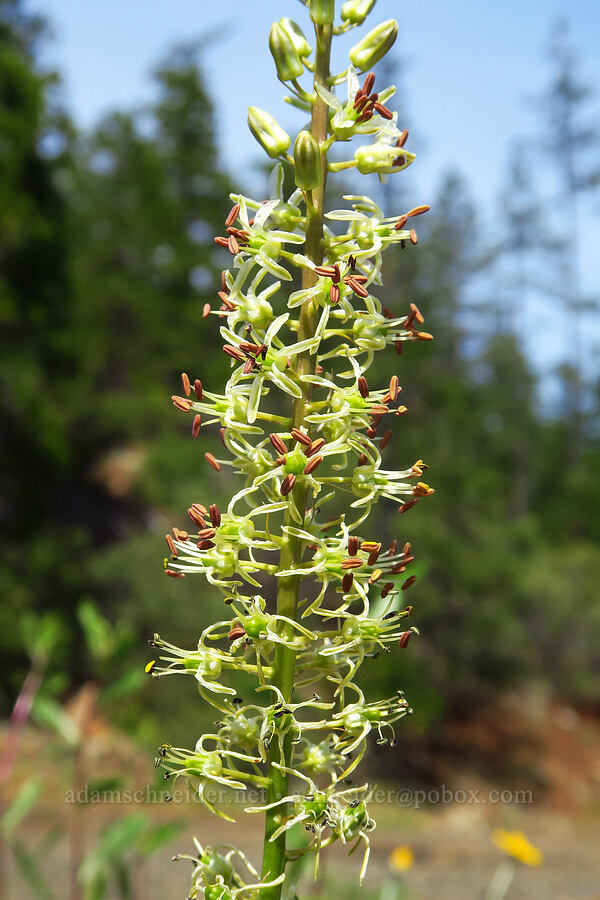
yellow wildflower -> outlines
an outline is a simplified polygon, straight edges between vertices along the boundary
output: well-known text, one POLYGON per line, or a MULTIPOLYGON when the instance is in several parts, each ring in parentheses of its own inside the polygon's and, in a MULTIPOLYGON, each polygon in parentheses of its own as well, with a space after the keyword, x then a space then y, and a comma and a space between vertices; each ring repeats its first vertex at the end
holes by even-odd
POLYGON ((397 845, 390 854, 389 860, 391 868, 397 872, 403 872, 407 871, 412 867, 414 860, 414 856, 411 848, 406 845, 397 845))
POLYGON ((492 840, 503 852, 524 864, 530 866, 538 866, 542 864, 543 860, 543 854, 536 846, 532 844, 523 832, 519 831, 507 831, 503 829, 495 829, 492 835, 492 840))

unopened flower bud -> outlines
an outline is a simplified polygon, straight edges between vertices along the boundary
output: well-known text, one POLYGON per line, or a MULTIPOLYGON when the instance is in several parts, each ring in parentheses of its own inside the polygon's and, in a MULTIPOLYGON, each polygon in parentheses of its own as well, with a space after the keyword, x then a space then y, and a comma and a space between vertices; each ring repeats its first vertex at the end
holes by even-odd
POLYGON ((293 41, 288 32, 276 21, 272 26, 269 35, 269 47, 276 66, 278 78, 283 82, 296 80, 303 73, 303 65, 299 54, 293 41))
POLYGON ((321 155, 318 143, 310 132, 306 130, 299 131, 294 148, 295 176, 295 185, 304 190, 312 190, 318 187, 322 180, 321 155))
POLYGON ((286 31, 289 37, 294 44, 297 52, 301 58, 307 57, 312 52, 312 48, 299 25, 293 20, 287 17, 282 17, 279 22, 280 26, 286 31))
POLYGON ((290 137, 279 125, 275 119, 267 112, 257 107, 249 107, 248 112, 248 125, 252 133, 256 139, 271 158, 277 158, 288 150, 290 143, 290 137))
POLYGON ((329 25, 333 24, 334 18, 334 10, 335 4, 334 0, 310 0, 309 8, 312 21, 318 25, 329 25))
POLYGON ((344 22, 348 22, 353 25, 361 25, 373 8, 375 4, 375 0, 349 0, 343 4, 341 11, 341 17, 344 22))
POLYGON ((364 71, 373 67, 388 51, 395 42, 398 31, 398 24, 396 20, 390 19, 375 27, 359 42, 349 51, 349 59, 356 69, 364 71))
POLYGON ((390 174, 402 170, 415 160, 415 155, 404 150, 399 154, 398 148, 387 144, 381 140, 372 144, 359 146, 354 153, 354 157, 358 170, 363 174, 390 174))

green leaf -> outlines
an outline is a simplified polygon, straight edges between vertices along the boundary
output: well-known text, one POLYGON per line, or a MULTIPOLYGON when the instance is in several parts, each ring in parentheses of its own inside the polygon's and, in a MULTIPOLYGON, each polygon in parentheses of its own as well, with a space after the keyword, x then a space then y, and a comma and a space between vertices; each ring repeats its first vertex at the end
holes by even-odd
POLYGON ((80 739, 80 732, 77 726, 64 710, 60 704, 51 698, 40 696, 38 695, 34 702, 31 715, 33 720, 39 725, 45 727, 54 729, 66 742, 72 746, 76 745, 80 739))
POLYGON ((149 856, 163 845, 168 843, 180 833, 184 823, 181 821, 173 821, 166 823, 150 826, 146 832, 139 838, 137 845, 138 852, 143 856, 149 856))
POLYGON ((38 900, 55 900, 55 896, 48 885, 46 880, 38 865, 36 857, 27 850, 21 841, 14 841, 11 846, 20 873, 25 881, 29 884, 38 900))
POLYGON ((4 836, 9 836, 30 811, 35 804, 41 792, 43 782, 42 778, 38 776, 29 779, 21 785, 14 799, 0 820, 0 830, 4 836))
POLYGON ((141 668, 132 668, 121 675, 113 681, 105 688, 101 692, 100 697, 101 701, 112 701, 134 693, 139 690, 147 679, 141 668))
POLYGON ((113 626, 101 615, 92 601, 87 600, 78 605, 77 616, 84 633, 90 652, 95 659, 105 659, 112 654, 114 643, 113 626))

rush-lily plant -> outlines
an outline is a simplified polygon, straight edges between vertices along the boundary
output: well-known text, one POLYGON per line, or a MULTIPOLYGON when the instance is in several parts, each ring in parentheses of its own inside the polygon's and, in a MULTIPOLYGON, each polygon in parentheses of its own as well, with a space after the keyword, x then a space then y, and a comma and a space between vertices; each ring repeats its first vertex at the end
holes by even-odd
POLYGON ((183 395, 172 397, 176 407, 191 415, 194 438, 204 426, 218 425, 224 449, 220 458, 204 453, 213 470, 229 465, 244 481, 223 512, 213 503, 193 503, 188 511, 193 528, 176 528, 166 538, 170 554, 164 565, 170 577, 203 576, 223 594, 227 616, 203 630, 195 649, 180 649, 156 634, 150 644, 156 651, 146 670, 156 677, 179 674, 195 677, 200 696, 218 712, 214 733, 202 735, 191 750, 162 744, 157 759, 169 781, 191 778, 208 810, 226 819, 227 789, 258 792, 244 814, 265 814, 264 852, 260 871, 234 846, 197 846, 193 867, 190 897, 211 900, 280 900, 288 863, 313 854, 316 874, 321 850, 337 841, 363 851, 360 878, 364 878, 374 821, 368 809, 369 785, 354 786, 351 776, 360 764, 371 736, 379 743, 394 742, 394 725, 411 711, 402 691, 384 700, 368 701, 354 680, 362 663, 395 645, 405 649, 413 632, 403 594, 417 579, 406 571, 413 559, 410 543, 393 540, 387 548, 364 529, 378 499, 387 499, 404 513, 434 491, 422 480, 426 465, 419 459, 398 472, 386 466, 383 451, 392 433, 385 423, 405 412, 396 375, 384 386, 370 387, 365 374, 376 352, 392 345, 400 355, 404 341, 430 341, 417 306, 395 313, 383 307, 375 295, 381 281, 383 250, 417 244, 412 218, 428 211, 425 205, 388 217, 367 195, 346 195, 347 208, 324 211, 325 187, 329 174, 352 169, 385 177, 404 170, 415 160, 388 104, 396 89, 392 85, 376 92, 372 68, 392 46, 398 30, 394 19, 378 24, 350 50, 348 67, 337 75, 329 73, 332 38, 364 23, 376 0, 350 0, 341 6, 341 20, 336 24, 334 0, 304 0, 315 34, 310 42, 297 23, 286 17, 272 25, 269 41, 278 76, 290 92, 285 100, 311 117, 294 142, 269 113, 251 106, 248 127, 275 165, 267 201, 236 194, 217 243, 231 252, 231 267, 223 273, 216 309, 206 304, 203 314, 218 317, 224 352, 231 358, 231 375, 222 392, 182 374, 183 395), (284 167, 291 167, 296 187, 290 197, 283 196, 284 167), (293 828, 297 833, 291 848, 285 844, 293 828))

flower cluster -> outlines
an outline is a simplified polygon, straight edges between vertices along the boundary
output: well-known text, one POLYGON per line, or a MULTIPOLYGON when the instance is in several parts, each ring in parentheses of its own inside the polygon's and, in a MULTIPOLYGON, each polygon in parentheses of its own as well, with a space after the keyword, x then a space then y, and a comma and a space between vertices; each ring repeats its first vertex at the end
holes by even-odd
POLYGON ((180 649, 157 635, 149 642, 156 654, 146 667, 151 676, 193 675, 202 698, 218 712, 215 734, 202 735, 192 751, 162 744, 157 759, 166 779, 190 778, 210 811, 231 820, 207 789, 211 784, 241 792, 251 785, 265 792, 264 802, 245 811, 265 814, 265 848, 261 876, 237 849, 196 846, 190 896, 218 900, 280 896, 287 862, 314 852, 316 870, 321 849, 338 840, 364 849, 360 879, 364 876, 374 822, 368 811, 368 787, 347 787, 348 779, 362 760, 371 733, 379 743, 395 741, 394 724, 411 711, 401 691, 388 700, 368 701, 353 680, 363 662, 397 646, 405 649, 417 629, 407 623, 412 612, 403 595, 417 580, 409 570, 414 558, 410 542, 393 540, 388 546, 361 530, 378 500, 388 500, 403 514, 434 492, 423 479, 428 466, 419 458, 398 472, 384 463, 394 417, 405 414, 397 375, 384 385, 369 385, 366 375, 376 352, 392 345, 400 355, 404 341, 429 341, 421 311, 413 304, 398 313, 382 307, 375 290, 382 282, 382 253, 391 247, 418 243, 412 220, 429 209, 423 205, 389 217, 367 196, 346 196, 347 208, 324 212, 324 184, 329 173, 351 169, 384 177, 407 168, 415 158, 405 147, 408 136, 387 104, 396 89, 375 90, 375 75, 368 71, 391 47, 398 29, 393 20, 376 27, 351 49, 349 67, 337 76, 328 74, 331 37, 362 24, 375 0, 350 0, 342 5, 340 24, 334 24, 334 0, 305 0, 315 31, 315 52, 298 24, 285 17, 272 26, 269 43, 279 77, 290 89, 288 101, 311 114, 311 127, 293 141, 269 113, 251 107, 248 119, 252 133, 275 164, 268 199, 256 200, 235 193, 218 242, 232 257, 223 273, 217 302, 205 304, 204 315, 216 317, 231 373, 222 393, 182 374, 182 393, 171 398, 176 407, 191 416, 193 437, 216 424, 223 444, 222 458, 204 454, 214 471, 228 465, 243 481, 224 511, 215 504, 194 502, 188 510, 190 524, 167 535, 166 573, 174 578, 202 575, 222 593, 228 614, 205 629, 193 649, 180 649), (350 158, 330 162, 328 151, 357 137, 360 141, 350 158), (293 828, 306 833, 304 845, 286 849, 286 834, 293 828), (297 189, 283 196, 284 166, 292 166, 297 189), (336 84, 347 83, 345 101, 335 95, 336 84), (300 81, 306 72, 313 82, 308 90, 300 81), (255 679, 254 697, 248 696, 248 679, 255 679), (238 869, 242 863, 251 875, 248 883, 238 869))

